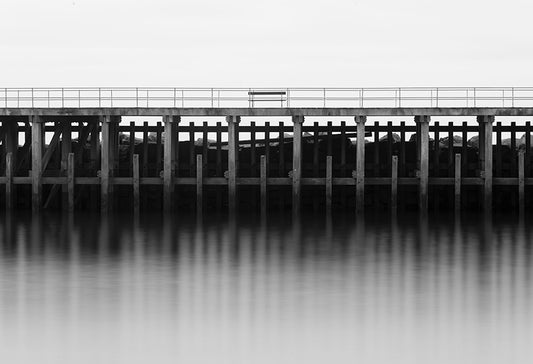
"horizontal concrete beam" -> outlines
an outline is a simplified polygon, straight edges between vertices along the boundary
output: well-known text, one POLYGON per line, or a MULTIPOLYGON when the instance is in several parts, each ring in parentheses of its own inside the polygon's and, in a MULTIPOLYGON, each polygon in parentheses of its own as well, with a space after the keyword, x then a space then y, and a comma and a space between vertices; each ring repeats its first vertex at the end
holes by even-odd
POLYGON ((466 108, 462 108, 34 108, 0 108, 0 116, 27 116, 31 115, 46 116, 61 116, 80 117, 87 116, 91 117, 104 115, 125 116, 157 116, 168 115, 191 116, 226 116, 230 115, 249 116, 294 116, 298 115, 309 116, 344 116, 348 117, 359 116, 401 116, 408 117, 418 115, 441 116, 478 116, 482 115, 505 116, 533 116, 533 108, 466 108))

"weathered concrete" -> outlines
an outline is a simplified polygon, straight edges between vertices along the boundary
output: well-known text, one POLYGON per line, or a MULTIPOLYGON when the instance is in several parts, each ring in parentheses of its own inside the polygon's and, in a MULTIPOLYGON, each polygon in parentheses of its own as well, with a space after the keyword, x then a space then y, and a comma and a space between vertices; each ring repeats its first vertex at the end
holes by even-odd
POLYGON ((504 116, 533 116, 533 108, 508 107, 496 108, 462 107, 464 108, 34 108, 0 108, 0 116, 29 116, 33 115, 46 116, 71 116, 75 117, 109 115, 126 116, 157 116, 168 115, 191 116, 217 116, 224 117, 228 115, 251 116, 342 116, 401 116, 405 117, 419 115, 444 116, 479 116, 483 115, 504 116))

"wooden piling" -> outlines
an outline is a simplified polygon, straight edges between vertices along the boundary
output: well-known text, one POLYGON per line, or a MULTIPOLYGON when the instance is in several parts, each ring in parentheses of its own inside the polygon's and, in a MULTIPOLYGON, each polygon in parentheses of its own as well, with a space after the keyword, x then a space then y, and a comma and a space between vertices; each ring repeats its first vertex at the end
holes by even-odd
POLYGON ((266 156, 261 154, 260 159, 260 195, 261 213, 264 217, 266 215, 267 209, 267 165, 266 156))
POLYGON ((9 210, 13 208, 16 200, 16 190, 13 184, 13 177, 15 176, 17 163, 18 141, 18 122, 8 122, 4 120, 2 124, 4 131, 4 138, 6 157, 6 209, 9 210))
POLYGON ((196 209, 197 213, 201 214, 202 213, 203 203, 203 158, 202 154, 198 154, 196 160, 196 209))
MULTIPOLYGON (((61 172, 63 176, 68 176, 68 159, 71 152, 72 141, 71 132, 71 122, 67 120, 61 124, 62 129, 61 134, 61 172)), ((68 185, 63 184, 61 187, 62 193, 62 202, 63 210, 67 211, 69 210, 68 185)))
POLYGON ((6 185, 5 189, 6 197, 6 210, 9 211, 13 209, 13 173, 13 164, 12 159, 13 153, 9 151, 6 155, 6 185))
POLYGON ((454 206, 455 212, 459 212, 461 208, 461 169, 462 171, 461 155, 462 154, 458 153, 456 155, 455 153, 454 184, 454 206))
MULTIPOLYGON (((93 126, 90 139, 90 155, 91 165, 90 170, 96 175, 98 168, 100 164, 100 129, 99 122, 93 122, 93 126)), ((90 196, 91 196, 90 201, 91 208, 94 210, 98 210, 98 197, 99 193, 97 184, 89 188, 91 189, 90 196)))
POLYGON ((419 212, 426 213, 428 208, 428 193, 429 171, 429 128, 430 116, 423 115, 415 117, 415 120, 419 126, 419 140, 417 140, 419 149, 420 160, 419 171, 419 212))
POLYGON ((142 175, 144 177, 148 177, 149 160, 148 161, 149 153, 149 147, 148 143, 149 135, 149 127, 148 122, 143 122, 143 139, 142 143, 143 148, 142 169, 142 175))
POLYGON ((163 185, 163 207, 164 211, 169 212, 173 209, 175 185, 174 181, 176 168, 175 154, 176 144, 176 129, 180 119, 178 116, 164 115, 163 117, 165 140, 164 138, 163 185))
POLYGON ((109 209, 109 202, 110 184, 109 185, 110 170, 110 117, 107 115, 101 117, 101 128, 102 132, 101 139, 101 167, 100 171, 101 187, 101 213, 107 213, 109 209))
POLYGON ((37 212, 41 209, 42 201, 42 162, 43 140, 43 124, 40 116, 35 115, 31 117, 32 119, 32 189, 32 211, 37 212))
POLYGON ((74 153, 69 153, 67 160, 67 192, 68 212, 74 212, 75 182, 75 166, 74 153))
POLYGON ((302 155, 301 157, 302 149, 302 143, 301 139, 302 135, 302 125, 304 121, 304 117, 300 115, 292 117, 293 125, 293 158, 292 181, 292 208, 294 214, 299 214, 300 210, 301 198, 301 175, 302 155))
POLYGON ((133 174, 133 156, 135 153, 135 122, 130 122, 129 129, 129 159, 131 171, 131 174, 133 174))
POLYGON ((518 154, 518 192, 519 216, 523 216, 525 212, 525 154, 524 150, 520 150, 518 154))
MULTIPOLYGON (((319 123, 314 121, 313 128, 313 177, 318 178, 320 170, 319 151, 319 144, 318 140, 319 134, 319 123)), ((314 192, 313 197, 313 210, 316 212, 319 208, 319 203, 318 194, 314 192)))
POLYGON ((133 195, 133 204, 134 212, 137 216, 140 210, 140 189, 139 166, 139 157, 138 153, 133 155, 132 169, 133 195))
POLYGON ((331 155, 328 155, 326 161, 326 213, 329 214, 331 213, 332 203, 332 179, 333 181, 332 174, 332 168, 333 164, 331 155))
POLYGON ((482 165, 484 184, 484 191, 483 206, 485 211, 490 211, 492 208, 492 198, 493 168, 492 139, 494 116, 485 115, 478 117, 478 121, 482 127, 483 135, 483 141, 480 137, 480 151, 483 150, 482 157, 483 165, 482 165))
POLYGON ((355 121, 357 126, 356 143, 356 209, 356 213, 360 213, 364 212, 365 181, 365 128, 366 116, 355 116, 355 121))
POLYGON ((398 158, 397 154, 392 156, 391 177, 391 211, 396 214, 398 202, 398 158))
POLYGON ((230 213, 234 213, 236 209, 237 205, 237 188, 236 184, 237 170, 237 165, 238 139, 237 128, 240 121, 240 116, 227 116, 226 121, 228 125, 228 205, 230 213))

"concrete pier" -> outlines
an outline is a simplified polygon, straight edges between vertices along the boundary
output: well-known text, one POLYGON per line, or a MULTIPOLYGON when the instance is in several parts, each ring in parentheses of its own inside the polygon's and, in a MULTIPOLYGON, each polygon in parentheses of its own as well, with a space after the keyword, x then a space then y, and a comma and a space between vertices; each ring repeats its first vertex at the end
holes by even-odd
POLYGON ((272 208, 290 208, 297 214, 308 208, 323 208, 327 211, 353 209, 358 215, 369 209, 417 209, 425 213, 429 209, 475 209, 475 197, 464 198, 465 191, 476 189, 480 197, 476 203, 488 212, 496 208, 510 208, 525 213, 531 203, 530 188, 533 184, 531 158, 530 124, 501 123, 500 116, 533 116, 533 108, 502 107, 498 108, 273 108, 21 108, 0 108, 2 167, 0 185, 4 185, 0 198, 6 210, 30 208, 34 211, 59 208, 68 211, 97 208, 104 213, 116 209, 180 211, 193 208, 199 211, 226 208, 232 213, 240 209, 256 209, 263 213, 272 208), (462 123, 434 123, 431 118, 444 116, 475 116, 478 125, 462 123), (163 122, 138 124, 126 122, 128 116, 159 116, 163 122), (325 116, 346 117, 340 124, 303 122, 308 118, 325 116), (386 122, 369 124, 368 117, 402 116, 407 120, 397 124, 386 122), (292 123, 258 124, 254 117, 267 117, 273 122, 280 117, 289 117, 292 123), (468 142, 467 135, 479 133, 477 144, 468 142), (185 126, 180 120, 185 117, 199 119, 185 126), (214 125, 203 120, 210 117, 223 118, 214 125), (503 134, 511 135, 504 144, 503 134), (31 186, 30 194, 23 185, 31 186), (198 145, 195 136, 202 136, 198 145))

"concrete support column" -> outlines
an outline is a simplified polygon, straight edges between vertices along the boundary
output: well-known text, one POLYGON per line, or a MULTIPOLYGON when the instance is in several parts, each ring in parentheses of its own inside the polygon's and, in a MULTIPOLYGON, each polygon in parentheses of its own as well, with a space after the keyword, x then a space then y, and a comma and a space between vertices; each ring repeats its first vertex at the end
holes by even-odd
POLYGON ((357 127, 356 152, 356 213, 360 214, 364 212, 365 183, 365 123, 368 117, 364 116, 355 116, 355 120, 357 127))
POLYGON ((15 120, 14 122, 7 121, 7 118, 3 118, 2 123, 4 128, 5 136, 6 168, 6 175, 7 179, 6 184, 6 210, 10 210, 13 208, 15 200, 15 189, 13 183, 13 179, 17 163, 18 141, 18 124, 15 120))
POLYGON ((176 154, 175 150, 176 148, 176 136, 177 126, 180 120, 179 116, 164 115, 163 117, 165 138, 164 139, 164 149, 163 178, 164 188, 163 193, 164 199, 164 203, 163 207, 165 212, 171 211, 173 207, 175 186, 174 181, 176 173, 176 162, 175 158, 176 154))
MULTIPOLYGON (((67 120, 68 121, 63 121, 61 126, 62 130, 61 147, 61 170, 62 176, 67 176, 69 154, 71 153, 71 122, 67 120)), ((68 184, 62 184, 62 204, 63 210, 69 210, 68 191, 68 184)), ((82 153, 81 149, 79 153, 82 153)))
POLYGON ((102 134, 101 137, 101 167, 100 171, 101 185, 101 209, 102 213, 107 213, 109 209, 109 200, 110 186, 109 181, 111 165, 110 156, 110 126, 111 124, 109 115, 105 115, 100 118, 102 134))
POLYGON ((415 116, 415 121, 419 128, 419 134, 417 140, 420 161, 419 162, 419 209, 421 213, 426 213, 428 209, 429 161, 429 130, 430 116, 426 115, 419 116, 415 116))
POLYGON ((32 200, 32 211, 37 212, 41 209, 42 203, 42 163, 43 141, 43 131, 44 127, 42 117, 35 115, 30 117, 32 128, 32 200))
POLYGON ((302 125, 304 121, 304 115, 292 116, 293 126, 293 158, 292 181, 292 204, 293 214, 298 215, 300 211, 301 197, 301 176, 302 154, 302 125))
POLYGON ((237 188, 236 184, 237 172, 238 134, 237 128, 240 121, 240 116, 227 116, 226 120, 228 124, 228 172, 227 176, 228 180, 228 205, 230 213, 234 213, 236 209, 237 205, 237 188))
POLYGON ((491 211, 492 207, 493 162, 492 143, 493 125, 495 117, 491 115, 477 116, 477 120, 480 125, 479 150, 481 169, 481 176, 484 180, 483 185, 483 207, 485 211, 491 211))

